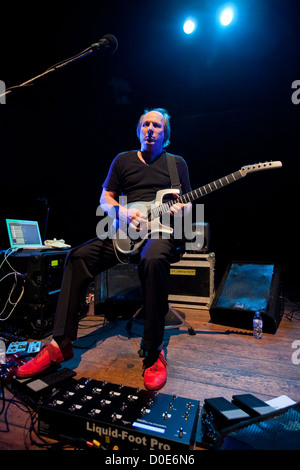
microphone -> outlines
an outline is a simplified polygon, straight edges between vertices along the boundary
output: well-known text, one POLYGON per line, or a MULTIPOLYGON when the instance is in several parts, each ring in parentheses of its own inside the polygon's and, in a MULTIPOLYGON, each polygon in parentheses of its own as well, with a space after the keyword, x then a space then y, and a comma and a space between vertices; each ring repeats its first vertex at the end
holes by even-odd
POLYGON ((114 53, 117 50, 118 46, 118 42, 115 36, 111 34, 107 34, 100 38, 99 41, 91 45, 91 49, 98 51, 103 50, 106 52, 114 53))

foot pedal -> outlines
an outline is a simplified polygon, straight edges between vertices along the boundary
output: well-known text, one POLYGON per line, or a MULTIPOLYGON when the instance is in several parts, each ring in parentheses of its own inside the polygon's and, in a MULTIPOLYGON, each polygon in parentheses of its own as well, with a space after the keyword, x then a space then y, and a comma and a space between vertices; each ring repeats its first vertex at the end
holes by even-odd
POLYGON ((215 421, 216 427, 220 428, 232 425, 242 420, 249 419, 250 415, 246 412, 235 405, 223 397, 215 397, 217 398, 204 399, 204 407, 206 412, 211 412, 215 421))
POLYGON ((232 398, 232 402, 237 406, 242 409, 246 412, 252 417, 261 416, 269 413, 276 410, 275 409, 263 401, 251 394, 244 394, 240 395, 234 395, 232 398))
POLYGON ((62 385, 76 375, 76 372, 67 368, 62 368, 51 372, 48 370, 47 372, 33 378, 15 378, 12 382, 12 388, 16 393, 20 392, 25 398, 28 397, 32 400, 37 400, 44 394, 48 394, 55 388, 62 385))
POLYGON ((8 355, 19 353, 29 353, 27 354, 35 353, 39 352, 41 348, 41 341, 30 341, 32 342, 24 341, 17 341, 15 342, 11 342, 8 347, 6 353, 8 355))
POLYGON ((75 372, 67 368, 63 368, 41 378, 37 378, 27 384, 27 387, 34 392, 38 393, 47 391, 52 389, 58 385, 60 385, 77 374, 75 372))
POLYGON ((18 341, 10 343, 7 349, 6 354, 7 355, 18 353, 26 352, 28 344, 27 341, 18 341))
POLYGON ((41 341, 31 341, 33 342, 29 342, 27 349, 27 353, 31 354, 32 353, 38 353, 41 349, 41 341))

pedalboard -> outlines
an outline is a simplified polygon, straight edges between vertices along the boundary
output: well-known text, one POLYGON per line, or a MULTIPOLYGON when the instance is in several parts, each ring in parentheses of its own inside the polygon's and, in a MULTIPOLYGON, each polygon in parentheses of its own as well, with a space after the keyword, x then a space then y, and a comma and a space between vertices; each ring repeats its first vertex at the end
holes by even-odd
POLYGON ((56 366, 35 377, 21 379, 15 376, 18 367, 29 359, 21 353, 15 353, 7 357, 12 365, 7 369, 9 389, 22 399, 31 404, 38 413, 38 434, 56 440, 79 438, 97 442, 103 450, 121 450, 170 451, 183 452, 200 447, 211 447, 224 429, 253 418, 271 413, 275 410, 266 403, 250 394, 234 395, 231 402, 223 397, 206 398, 200 411, 200 401, 167 394, 100 381, 83 377, 77 380, 73 370, 60 366, 56 366))
POLYGON ((95 439, 100 442, 103 448, 109 450, 116 448, 120 450, 171 450, 178 451, 183 449, 187 450, 194 445, 199 415, 199 401, 171 395, 162 394, 155 391, 150 391, 84 378, 77 380, 73 379, 64 386, 48 395, 38 407, 38 428, 39 434, 50 438, 59 439, 69 437, 81 437, 90 440, 95 439))

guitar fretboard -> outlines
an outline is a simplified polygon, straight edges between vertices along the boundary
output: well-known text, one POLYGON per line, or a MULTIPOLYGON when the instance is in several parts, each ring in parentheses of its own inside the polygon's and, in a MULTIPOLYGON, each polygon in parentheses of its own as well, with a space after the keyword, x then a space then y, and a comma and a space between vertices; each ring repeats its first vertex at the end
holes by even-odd
POLYGON ((191 202, 200 198, 212 192, 228 185, 238 180, 243 176, 240 170, 237 171, 226 176, 216 180, 199 188, 185 194, 174 200, 166 202, 158 206, 153 207, 150 212, 151 219, 158 217, 163 214, 168 212, 172 206, 177 203, 186 203, 191 202))

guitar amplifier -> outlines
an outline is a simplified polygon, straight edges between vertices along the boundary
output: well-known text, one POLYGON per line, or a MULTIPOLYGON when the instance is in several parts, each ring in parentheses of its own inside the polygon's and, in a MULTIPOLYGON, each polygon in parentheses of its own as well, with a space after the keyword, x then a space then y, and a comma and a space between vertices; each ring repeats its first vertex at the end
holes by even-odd
POLYGON ((108 314, 135 312, 142 303, 142 294, 140 282, 138 274, 138 268, 136 264, 127 263, 129 264, 119 264, 99 274, 95 278, 94 315, 110 315, 108 314))
POLYGON ((215 260, 215 255, 212 251, 211 253, 185 253, 179 262, 172 264, 170 270, 171 278, 169 300, 172 306, 177 307, 209 309, 214 297, 214 282, 215 260))

